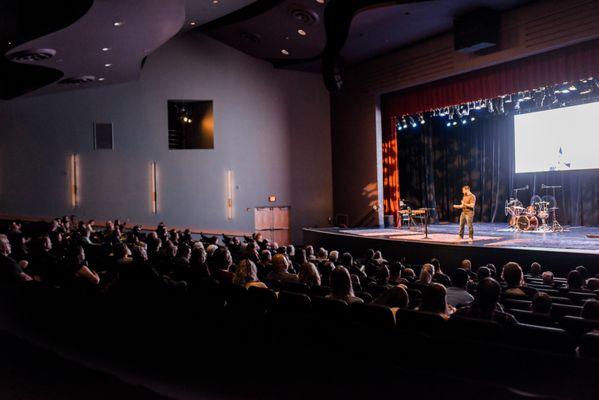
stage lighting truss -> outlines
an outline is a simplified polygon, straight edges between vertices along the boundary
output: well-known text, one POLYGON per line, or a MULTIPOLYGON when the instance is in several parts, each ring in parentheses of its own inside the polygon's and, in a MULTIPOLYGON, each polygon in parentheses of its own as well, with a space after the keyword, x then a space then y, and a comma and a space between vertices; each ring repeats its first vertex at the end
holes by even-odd
POLYGON ((564 82, 554 85, 548 85, 540 87, 502 95, 492 99, 481 99, 460 104, 446 106, 410 115, 404 115, 396 119, 395 127, 398 132, 411 128, 416 129, 426 124, 428 120, 435 118, 447 119, 444 124, 448 127, 453 127, 466 125, 470 122, 478 120, 477 116, 514 114, 585 103, 599 101, 599 81, 595 76, 571 82, 564 82))

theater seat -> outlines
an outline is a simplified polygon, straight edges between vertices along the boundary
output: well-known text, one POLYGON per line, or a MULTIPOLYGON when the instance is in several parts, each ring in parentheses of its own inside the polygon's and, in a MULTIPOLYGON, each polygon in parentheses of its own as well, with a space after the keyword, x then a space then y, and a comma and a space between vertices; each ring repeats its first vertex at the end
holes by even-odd
POLYGON ((281 291, 278 296, 278 302, 277 309, 282 312, 291 313, 308 313, 311 309, 311 301, 310 297, 305 294, 285 291, 281 291))
POLYGON ((306 294, 310 294, 310 287, 306 284, 301 282, 291 281, 285 281, 281 283, 280 288, 282 290, 290 292, 301 293, 306 294))
POLYGON ((413 309, 419 306, 420 306, 422 299, 422 293, 420 290, 414 289, 409 289, 408 287, 407 291, 409 299, 409 303, 408 308, 413 309))
POLYGON ((485 341, 500 342, 504 341, 504 330, 499 324, 493 321, 460 317, 453 316, 447 322, 447 335, 457 339, 478 341, 482 342, 485 341))
POLYGON ((356 297, 357 297, 361 298, 364 302, 365 303, 370 303, 373 301, 373 297, 370 293, 366 292, 358 291, 354 293, 356 297))
POLYGON ((567 315, 580 317, 582 308, 581 306, 561 304, 553 304, 551 313, 554 319, 558 320, 562 317, 567 315))
POLYGON ((518 299, 510 298, 504 298, 501 302, 501 304, 505 307, 509 309, 530 310, 531 305, 531 301, 527 300, 518 299))
POLYGON ((553 327, 557 327, 557 323, 551 315, 540 314, 536 313, 526 310, 513 309, 509 309, 508 312, 514 316, 517 320, 519 322, 526 324, 541 326, 553 327))
POLYGON ((384 328, 391 328, 395 327, 395 318, 391 309, 385 306, 376 304, 367 304, 355 303, 350 306, 352 319, 355 322, 363 325, 384 328))
POLYGON ((342 300, 323 298, 325 297, 312 297, 313 316, 323 320, 342 321, 349 321, 350 311, 348 304, 342 300))
POLYGON ((571 338, 565 330, 559 328, 524 324, 519 323, 513 326, 508 329, 508 334, 510 342, 513 346, 530 349, 554 352, 563 353, 574 353, 574 343, 571 338))
POLYGON ((220 284, 218 287, 218 292, 221 297, 224 301, 227 307, 234 307, 239 305, 247 291, 245 288, 239 285, 231 284, 220 284))
POLYGON ((559 322, 560 326, 567 331, 576 337, 580 337, 584 334, 593 330, 599 330, 599 320, 589 320, 574 316, 564 316, 559 322))
POLYGON ((404 309, 399 309, 396 314, 397 325, 399 329, 403 330, 420 332, 435 336, 441 335, 445 332, 446 322, 444 318, 439 315, 431 313, 404 309))
POLYGON ((581 337, 579 349, 579 355, 582 357, 587 357, 592 358, 599 359, 599 332, 588 332, 581 337))
POLYGON ((243 303, 246 309, 254 312, 261 313, 272 310, 277 302, 277 297, 275 292, 271 289, 252 286, 248 289, 243 303))
POLYGON ((310 296, 323 297, 324 297, 330 294, 330 287, 326 286, 311 286, 310 296))

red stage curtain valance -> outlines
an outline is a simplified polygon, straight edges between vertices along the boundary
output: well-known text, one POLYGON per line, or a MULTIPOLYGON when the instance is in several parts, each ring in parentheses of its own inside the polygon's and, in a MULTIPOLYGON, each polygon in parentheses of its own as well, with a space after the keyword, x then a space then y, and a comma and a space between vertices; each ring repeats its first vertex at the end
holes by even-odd
POLYGON ((494 98, 499 96, 556 84, 564 82, 577 80, 599 75, 599 39, 579 44, 533 56, 445 79, 427 84, 406 89, 383 96, 383 112, 385 117, 399 116, 418 113, 445 107, 474 101, 494 98))

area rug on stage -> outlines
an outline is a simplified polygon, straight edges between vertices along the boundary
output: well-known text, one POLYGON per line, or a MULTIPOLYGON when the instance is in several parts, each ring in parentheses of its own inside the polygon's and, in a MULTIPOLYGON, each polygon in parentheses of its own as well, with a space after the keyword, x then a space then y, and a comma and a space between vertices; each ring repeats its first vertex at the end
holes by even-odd
MULTIPOLYGON (((457 244, 462 243, 466 244, 469 243, 467 239, 460 240, 456 234, 440 233, 429 233, 429 239, 424 239, 424 233, 420 233, 416 235, 404 235, 390 236, 391 239, 398 239, 406 241, 426 241, 432 243, 446 243, 457 244)), ((502 239, 498 237, 488 236, 475 236, 474 241, 475 242, 487 241, 492 240, 497 240, 502 239)))
MULTIPOLYGON (((373 236, 371 237, 378 236, 386 236, 394 234, 398 235, 403 233, 404 231, 397 229, 387 228, 385 229, 354 229, 340 230, 339 233, 344 233, 368 237, 373 236)), ((412 234, 415 232, 411 232, 412 234)))

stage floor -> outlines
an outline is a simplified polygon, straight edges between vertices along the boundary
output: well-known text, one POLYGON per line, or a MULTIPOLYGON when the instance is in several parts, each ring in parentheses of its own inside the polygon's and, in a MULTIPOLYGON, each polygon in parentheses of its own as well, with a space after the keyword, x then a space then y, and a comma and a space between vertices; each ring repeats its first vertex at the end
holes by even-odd
POLYGON ((461 246, 522 249, 531 249, 565 251, 595 254, 599 254, 599 238, 588 238, 588 234, 599 235, 599 228, 583 227, 567 227, 566 231, 558 233, 516 232, 508 230, 506 224, 480 223, 475 223, 475 240, 471 243, 466 239, 460 241, 457 235, 458 229, 458 224, 438 224, 429 226, 429 239, 424 239, 424 232, 405 229, 385 228, 387 229, 373 228, 345 229, 329 228, 339 233, 363 237, 412 242, 461 246))

